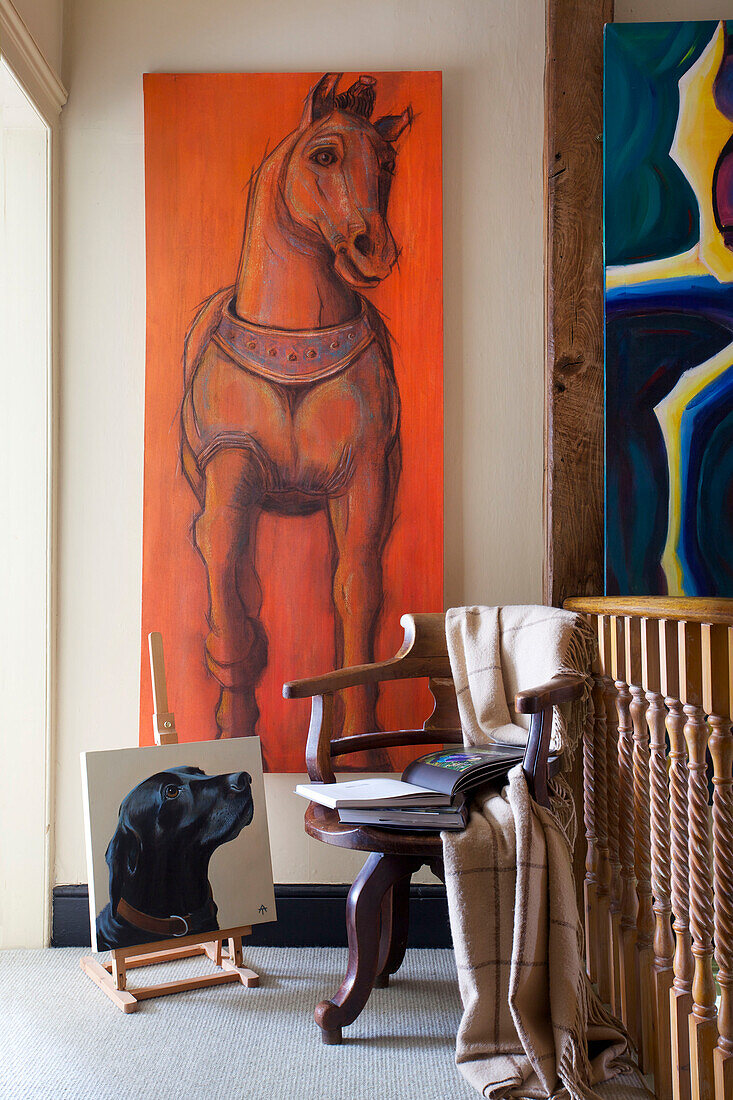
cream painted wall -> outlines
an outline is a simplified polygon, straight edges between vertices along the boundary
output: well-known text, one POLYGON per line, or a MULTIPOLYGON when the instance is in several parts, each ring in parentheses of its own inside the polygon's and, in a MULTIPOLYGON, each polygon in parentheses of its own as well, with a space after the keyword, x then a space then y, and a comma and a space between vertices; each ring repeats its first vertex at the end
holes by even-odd
POLYGON ((13 0, 14 5, 46 59, 55 71, 60 74, 62 62, 62 35, 64 0, 13 0))
POLYGON ((0 405, 0 429, 7 455, 24 455, 15 476, 4 479, 0 488, 0 511, 9 520, 3 529, 0 586, 3 648, 0 663, 0 691, 3 719, 0 729, 0 755, 6 775, 11 776, 0 804, 0 947, 37 946, 44 942, 49 883, 45 872, 50 816, 47 749, 48 599, 47 587, 49 534, 47 500, 49 449, 48 442, 49 367, 48 316, 48 217, 49 129, 14 78, 4 58, 0 60, 0 359, 4 389, 12 389, 12 399, 0 405))
MULTIPOLYGON (((272 0, 268 3, 243 0, 66 0, 63 76, 71 96, 62 117, 62 341, 59 662, 56 882, 85 881, 78 753, 82 749, 132 745, 136 742, 139 664, 145 309, 142 82, 143 71, 239 71, 416 68, 444 70, 445 247, 446 603, 532 601, 541 599, 542 359, 542 158, 544 27, 544 0, 272 0)), ((277 881, 346 881, 361 860, 307 840, 302 833, 302 802, 290 795, 295 777, 267 777, 274 866, 277 881)))
MULTIPOLYGON (((56 882, 85 880, 78 758, 79 750, 135 744, 137 725, 145 317, 142 95, 142 71, 255 71, 441 67, 444 73, 445 244, 446 604, 541 599, 542 361, 542 153, 544 0, 153 0, 66 0, 62 75, 71 93, 63 118, 62 359, 60 489, 60 592, 56 882)), ((360 860, 306 840, 302 832, 302 805, 290 794, 295 776, 267 777, 274 866, 277 881, 345 881, 360 860)), ((716 18, 720 5, 703 0, 617 0, 616 19, 716 18)), ((52 62, 60 49, 59 4, 53 0, 17 0, 52 62)))

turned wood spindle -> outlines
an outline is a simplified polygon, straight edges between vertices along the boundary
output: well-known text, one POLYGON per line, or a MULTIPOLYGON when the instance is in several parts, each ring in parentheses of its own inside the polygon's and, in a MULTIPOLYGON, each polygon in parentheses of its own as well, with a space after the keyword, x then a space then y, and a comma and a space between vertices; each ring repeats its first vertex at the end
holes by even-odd
POLYGON ((611 874, 608 848, 607 775, 607 755, 606 740, 607 728, 602 678, 598 675, 594 677, 593 700, 595 716, 594 727, 595 757, 595 819, 597 850, 597 923, 598 969, 597 978, 600 997, 606 1002, 610 1002, 611 992, 610 957, 608 949, 609 909, 609 893, 611 874))
POLYGON ((610 1003, 614 1014, 621 1018, 621 966, 620 959, 621 929, 620 925, 622 888, 620 873, 619 844, 619 804, 618 753, 618 719, 616 707, 616 691, 611 674, 611 624, 608 616, 598 616, 597 621, 599 660, 603 674, 602 679, 606 720, 606 779, 608 795, 606 806, 607 818, 609 871, 608 937, 607 948, 610 972, 610 1003))
POLYGON ((671 892, 675 946, 673 965, 674 976, 670 999, 671 1058, 673 1069, 672 1100, 691 1100, 688 1018, 692 1010, 692 983, 694 968, 689 927, 688 808, 688 780, 687 757, 684 733, 685 718, 680 699, 677 621, 659 620, 661 685, 668 711, 666 724, 670 747, 670 803, 672 875, 671 892))
POLYGON ((641 623, 638 618, 629 616, 625 621, 627 660, 627 672, 632 700, 630 706, 633 727, 634 851, 634 865, 637 884, 638 907, 636 948, 638 985, 637 990, 639 1017, 639 1066, 643 1073, 652 1073, 654 1066, 653 992, 653 939, 655 923, 652 901, 651 877, 650 772, 649 734, 646 719, 648 705, 642 685, 641 648, 641 623))
POLYGON ((721 992, 720 1006, 718 1014, 718 1041, 714 1054, 716 1100, 729 1100, 733 1095, 733 781, 731 774, 733 763, 733 736, 730 718, 711 715, 709 720, 712 731, 709 746, 714 768, 713 827, 715 957, 718 965, 717 979, 721 992))
POLYGON ((657 1095, 671 1097, 673 1068, 670 1052, 670 990, 672 985, 675 944, 671 926, 670 803, 666 748, 666 722, 667 712, 661 692, 661 672, 658 622, 650 619, 642 619, 642 675, 648 707, 646 716, 650 734, 651 828, 651 883, 655 921, 653 941, 653 976, 654 1078, 657 1095))
POLYGON ((621 964, 620 959, 622 892, 619 831, 619 800, 618 717, 616 705, 616 691, 614 683, 610 677, 605 677, 604 688, 607 723, 608 828, 609 859, 611 875, 609 891, 609 955, 611 971, 611 1009, 620 1018, 622 1013, 621 988, 621 964))
POLYGON ((702 706, 702 668, 701 633, 699 624, 681 621, 679 627, 680 684, 686 718, 684 733, 688 755, 689 872, 690 880, 690 926, 692 934, 692 950, 695 962, 692 990, 693 1010, 689 1018, 691 1090, 693 1100, 710 1100, 714 1095, 713 1051, 717 1042, 717 1011, 712 963, 714 921, 712 849, 711 845, 706 756, 709 737, 709 729, 702 706))
POLYGON ((709 749, 713 764, 713 856, 715 957, 718 967, 717 979, 720 989, 720 1005, 718 1013, 718 1041, 714 1053, 715 1100, 729 1100, 733 1095, 733 735, 730 716, 733 711, 733 677, 730 670, 733 657, 733 628, 721 624, 711 625, 703 624, 701 633, 703 670, 703 705, 710 727, 709 749))
POLYGON ((615 682, 618 723, 619 827, 619 845, 620 873, 622 885, 620 962, 621 966, 621 1012, 622 1018, 633 1040, 639 1042, 639 1019, 637 1001, 636 930, 638 905, 634 864, 633 732, 630 710, 631 695, 625 679, 625 659, 623 621, 611 615, 612 674, 615 682))
POLYGON ((598 861, 596 827, 596 806, 595 793, 596 771, 595 711, 596 702, 594 686, 583 730, 583 806, 586 843, 586 855, 584 885, 585 934, 586 948, 586 970, 591 981, 597 981, 599 971, 598 948, 599 933, 598 924, 598 861))
POLYGON ((655 920, 654 933, 653 997, 654 1045, 654 1078, 657 1095, 671 1097, 672 1087, 672 1066, 670 1052, 669 992, 674 974, 671 967, 675 957, 675 939, 671 930, 671 861, 669 851, 669 782, 667 772, 667 743, 666 728, 667 710, 661 688, 661 678, 658 625, 656 620, 645 618, 642 622, 642 679, 648 705, 646 718, 649 729, 650 771, 650 788, 652 792, 652 890, 655 920))

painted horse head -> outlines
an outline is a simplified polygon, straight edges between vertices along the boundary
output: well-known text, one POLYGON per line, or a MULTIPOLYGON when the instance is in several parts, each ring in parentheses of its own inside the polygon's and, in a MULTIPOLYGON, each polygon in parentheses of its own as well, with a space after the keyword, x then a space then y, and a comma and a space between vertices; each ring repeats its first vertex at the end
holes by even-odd
POLYGON ((299 127, 295 133, 281 186, 288 213, 298 227, 316 235, 333 253, 335 270, 346 283, 356 289, 368 289, 387 277, 397 258, 397 247, 387 222, 387 207, 396 157, 395 142, 412 123, 412 109, 408 106, 400 115, 386 115, 371 123, 370 118, 374 108, 376 79, 364 75, 344 93, 335 94, 340 74, 329 74, 321 78, 308 95, 299 127))

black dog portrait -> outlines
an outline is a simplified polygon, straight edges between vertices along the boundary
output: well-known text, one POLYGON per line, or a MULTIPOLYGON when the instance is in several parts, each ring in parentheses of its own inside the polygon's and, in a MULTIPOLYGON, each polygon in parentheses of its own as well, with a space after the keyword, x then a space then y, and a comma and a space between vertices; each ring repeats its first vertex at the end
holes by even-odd
POLYGON ((105 853, 109 872, 109 900, 96 919, 97 947, 100 951, 218 930, 217 910, 208 876, 210 858, 218 847, 232 840, 253 820, 254 810, 249 773, 239 772, 209 776, 197 767, 181 766, 154 774, 133 788, 121 802, 117 827, 105 853))

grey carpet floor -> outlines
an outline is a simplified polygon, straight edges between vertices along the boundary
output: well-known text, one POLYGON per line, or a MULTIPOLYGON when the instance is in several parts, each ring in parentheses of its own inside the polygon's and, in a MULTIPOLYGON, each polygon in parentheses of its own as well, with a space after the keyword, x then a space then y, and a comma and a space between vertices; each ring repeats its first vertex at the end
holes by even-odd
MULTIPOLYGON (((246 963, 261 973, 261 987, 252 990, 233 984, 144 1001, 137 1012, 124 1016, 78 968, 82 950, 0 951, 0 1100, 199 1100, 424 1100, 477 1100, 453 1064, 453 1042, 461 1011, 451 950, 411 950, 390 989, 375 991, 360 1018, 346 1030, 343 1046, 324 1047, 312 1018, 314 1004, 336 991, 345 970, 346 951, 338 949, 253 948, 245 952, 246 963)), ((212 970, 207 960, 193 959, 133 972, 131 986, 212 970)), ((625 1077, 623 1085, 604 1086, 605 1100, 624 1100, 645 1096, 625 1077)))

